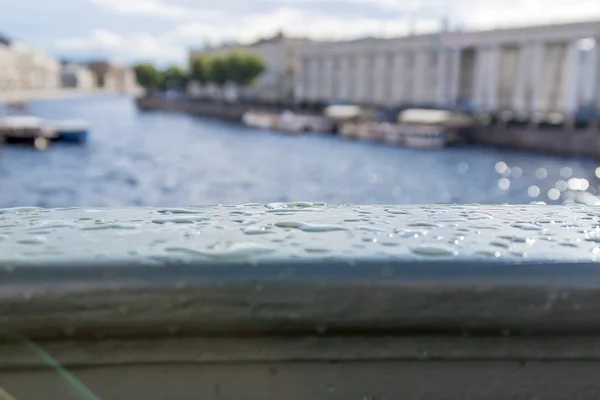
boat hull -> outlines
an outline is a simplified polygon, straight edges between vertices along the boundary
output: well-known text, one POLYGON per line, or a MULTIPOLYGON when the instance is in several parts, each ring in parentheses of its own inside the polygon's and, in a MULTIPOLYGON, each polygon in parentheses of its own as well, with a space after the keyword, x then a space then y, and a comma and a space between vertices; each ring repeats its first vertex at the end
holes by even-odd
POLYGON ((88 137, 88 131, 80 131, 78 132, 59 132, 55 140, 56 141, 70 143, 82 143, 87 141, 88 137))

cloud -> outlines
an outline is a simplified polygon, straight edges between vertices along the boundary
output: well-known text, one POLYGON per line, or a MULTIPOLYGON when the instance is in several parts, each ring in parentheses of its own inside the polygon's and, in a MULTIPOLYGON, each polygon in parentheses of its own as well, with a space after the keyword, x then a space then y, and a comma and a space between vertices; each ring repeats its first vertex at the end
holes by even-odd
POLYGON ((495 27, 522 26, 532 24, 539 24, 560 23, 594 19, 600 18, 600 0, 572 0, 568 2, 561 0, 523 0, 508 3, 492 3, 474 2, 470 4, 466 4, 457 10, 457 16, 468 22, 468 26, 477 29, 484 29, 495 27))
MULTIPOLYGON (((406 19, 390 20, 382 20, 377 18, 357 17, 345 17, 324 13, 288 7, 273 10, 268 13, 250 13, 241 18, 228 20, 226 15, 207 21, 183 21, 174 28, 158 34, 140 32, 120 34, 104 29, 93 29, 86 35, 56 40, 53 48, 68 55, 112 54, 113 58, 125 61, 147 60, 156 61, 183 62, 188 48, 197 47, 206 40, 212 43, 219 43, 225 40, 251 41, 257 38, 273 35, 280 29, 291 35, 304 36, 316 39, 343 39, 354 38, 366 35, 396 35, 406 33, 408 26, 406 19)), ((426 31, 436 30, 439 24, 437 20, 419 20, 419 29, 426 31)))
POLYGON ((214 1, 186 0, 81 0, 116 16, 114 20, 135 21, 135 32, 129 27, 119 30, 107 28, 107 22, 84 34, 55 40, 53 48, 62 54, 71 55, 100 54, 127 61, 146 60, 168 62, 184 62, 187 48, 201 46, 205 40, 214 44, 234 40, 246 42, 270 35, 281 29, 291 35, 322 39, 346 39, 364 36, 395 36, 405 34, 412 22, 421 33, 438 30, 443 16, 451 16, 451 26, 459 25, 472 29, 488 29, 501 26, 570 21, 600 17, 600 1, 596 0, 507 0, 500 2, 469 0, 229 0, 214 1))
POLYGON ((184 19, 188 17, 188 9, 157 0, 88 0, 91 4, 103 7, 120 14, 131 15, 137 15, 173 19, 184 19))
POLYGON ((150 34, 142 32, 137 32, 120 35, 103 29, 94 29, 86 36, 57 40, 55 43, 55 48, 64 52, 75 55, 91 57, 95 55, 103 57, 109 57, 117 61, 130 62, 140 60, 149 60, 177 62, 181 61, 185 56, 185 48, 182 46, 174 46, 170 43, 164 41, 160 38, 150 34))

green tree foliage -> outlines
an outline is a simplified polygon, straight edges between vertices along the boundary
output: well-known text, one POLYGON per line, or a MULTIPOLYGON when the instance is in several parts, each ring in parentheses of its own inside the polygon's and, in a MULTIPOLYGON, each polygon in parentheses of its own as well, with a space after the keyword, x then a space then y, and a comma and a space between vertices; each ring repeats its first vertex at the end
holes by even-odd
POLYGON ((262 59, 256 55, 237 52, 233 52, 225 56, 225 60, 228 78, 228 80, 240 86, 248 86, 264 71, 265 65, 262 59))
POLYGON ((210 57, 203 55, 195 57, 190 64, 189 78, 203 84, 207 83, 210 79, 211 59, 210 57))
POLYGON ((199 82, 200 84, 213 83, 222 88, 228 82, 243 86, 251 85, 254 81, 265 69, 265 63, 261 58, 255 55, 236 51, 219 55, 200 55, 191 60, 189 72, 175 66, 171 66, 160 72, 154 65, 147 63, 140 63, 134 67, 135 74, 140 85, 147 89, 184 89, 186 83, 189 79, 199 82))
POLYGON ((227 82, 231 80, 230 74, 230 70, 227 56, 218 55, 211 58, 210 66, 209 71, 209 81, 215 84, 220 87, 224 86, 227 82))
POLYGON ((162 72, 162 83, 163 89, 175 89, 180 90, 184 89, 187 81, 187 73, 181 68, 177 66, 170 66, 162 72))
POLYGON ((162 75, 152 64, 148 63, 141 63, 134 66, 134 71, 137 81, 140 85, 146 89, 154 89, 159 88, 162 84, 162 75))

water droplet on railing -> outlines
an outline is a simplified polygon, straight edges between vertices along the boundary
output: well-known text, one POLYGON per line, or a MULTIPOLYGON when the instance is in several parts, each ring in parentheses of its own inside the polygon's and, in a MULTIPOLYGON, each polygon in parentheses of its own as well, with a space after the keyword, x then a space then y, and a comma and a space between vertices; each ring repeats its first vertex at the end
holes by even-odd
POLYGON ((0 209, 0 214, 17 214, 34 212, 43 210, 42 208, 36 207, 14 207, 12 208, 6 208, 0 209))
POLYGON ((158 213, 163 214, 198 214, 203 212, 199 210, 198 210, 182 208, 170 208, 166 209, 162 209, 157 211, 158 213))
POLYGON ((268 230, 263 227, 250 227, 242 229, 242 232, 247 235, 255 235, 270 234, 274 232, 268 230))
POLYGON ((47 238, 42 236, 38 236, 30 238, 18 240, 17 243, 21 244, 32 245, 39 245, 46 244, 47 242, 47 238))
POLYGON ((110 230, 133 230, 137 228, 139 226, 135 225, 130 225, 114 223, 112 224, 103 224, 81 228, 80 230, 85 231, 89 231, 110 230))
POLYGON ((456 255, 459 253, 450 246, 433 244, 423 245, 411 248, 412 252, 419 255, 434 256, 445 256, 456 255))
POLYGON ((519 223, 515 224, 512 224, 511 226, 522 230, 531 231, 541 231, 542 229, 543 228, 539 226, 531 223, 519 223))
POLYGON ((407 226, 414 227, 433 228, 441 228, 444 226, 443 225, 431 222, 421 221, 423 222, 413 222, 408 224, 407 226))
POLYGON ((181 218, 170 218, 156 219, 152 220, 153 223, 158 224, 166 224, 170 223, 177 224, 191 224, 199 222, 207 221, 208 219, 209 218, 201 217, 195 217, 187 218, 183 217, 181 218))

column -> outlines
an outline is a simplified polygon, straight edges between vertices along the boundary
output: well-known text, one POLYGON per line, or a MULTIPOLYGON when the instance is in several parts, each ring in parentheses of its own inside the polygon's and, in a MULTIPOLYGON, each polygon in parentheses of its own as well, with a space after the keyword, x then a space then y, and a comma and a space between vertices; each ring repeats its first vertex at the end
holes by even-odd
POLYGON ((530 67, 529 73, 530 91, 530 99, 529 110, 533 113, 544 111, 546 101, 543 97, 543 88, 544 80, 543 82, 544 75, 543 73, 545 52, 544 43, 540 42, 535 42, 531 44, 529 65, 530 67))
POLYGON ((484 100, 485 86, 486 72, 487 64, 488 52, 486 48, 477 48, 475 55, 475 65, 473 95, 473 102, 476 109, 480 110, 485 108, 484 100))
POLYGON ((350 96, 349 85, 352 84, 350 73, 349 63, 349 59, 347 55, 342 55, 344 56, 340 56, 340 69, 339 73, 340 79, 340 83, 339 91, 340 99, 346 101, 350 100, 350 96))
POLYGON ((449 71, 449 62, 450 54, 449 50, 443 47, 438 50, 437 64, 436 85, 436 101, 439 106, 443 106, 448 103, 449 91, 449 80, 450 76, 449 71))
POLYGON ((595 101, 594 103, 596 108, 600 110, 600 36, 595 38, 596 61, 595 77, 596 81, 594 97, 595 101))
POLYGON ((320 92, 320 96, 319 96, 322 101, 331 101, 333 93, 333 60, 331 55, 325 55, 322 59, 322 74, 320 92))
POLYGON ((347 56, 348 73, 347 86, 348 96, 348 100, 356 102, 357 94, 356 96, 357 90, 357 58, 355 54, 351 54, 347 56))
POLYGON ((385 98, 385 87, 388 83, 386 77, 386 54, 376 53, 373 56, 373 66, 372 71, 373 79, 372 84, 373 86, 370 100, 374 104, 384 104, 386 99, 385 98))
POLYGON ((531 48, 530 43, 526 42, 521 44, 519 49, 517 73, 515 84, 513 103, 513 109, 518 113, 524 113, 527 111, 526 100, 526 94, 529 78, 528 72, 529 68, 530 54, 531 48))
POLYGON ((488 51, 486 66, 486 71, 487 79, 485 79, 486 93, 484 102, 488 110, 492 111, 496 111, 498 107, 498 78, 500 55, 500 46, 492 46, 488 51))
POLYGON ((303 101, 307 99, 308 79, 309 67, 308 60, 304 57, 302 57, 299 63, 300 67, 300 71, 295 75, 294 86, 294 97, 296 101, 303 101))
POLYGON ((451 106, 456 106, 458 101, 460 90, 461 64, 462 52, 459 48, 452 51, 450 59, 450 73, 449 82, 448 105, 451 106))
POLYGON ((331 65, 332 65, 331 69, 332 73, 331 78, 331 100, 338 101, 340 98, 340 82, 341 78, 340 71, 340 57, 336 54, 331 56, 331 65))
POLYGON ((319 87, 321 79, 321 69, 319 65, 319 58, 313 57, 311 61, 311 68, 312 72, 310 76, 311 76, 311 100, 317 101, 319 97, 319 87))
POLYGON ((569 43, 566 56, 565 92, 564 93, 563 110, 567 116, 573 116, 579 106, 578 101, 578 85, 580 69, 579 66, 579 51, 577 42, 575 41, 569 43))
POLYGON ((395 59, 395 55, 392 53, 386 53, 384 57, 385 68, 384 71, 385 75, 384 86, 384 100, 385 104, 390 105, 394 105, 393 93, 394 95, 394 77, 395 59))
POLYGON ((416 51, 415 55, 415 59, 413 72, 412 77, 412 99, 411 99, 413 103, 422 103, 426 94, 426 83, 425 81, 427 69, 427 53, 424 51, 416 51))
POLYGON ((596 44, 591 48, 581 53, 582 58, 581 77, 579 81, 580 89, 580 96, 579 100, 581 105, 587 106, 591 106, 595 104, 596 94, 598 83, 597 68, 598 70, 598 45, 596 44))
POLYGON ((355 101, 360 102, 366 102, 366 95, 367 91, 364 89, 367 85, 368 80, 366 68, 366 55, 362 53, 358 53, 356 57, 356 61, 355 80, 355 101))
POLYGON ((392 75, 392 103, 399 103, 407 101, 404 97, 404 89, 405 87, 404 83, 406 68, 405 70, 406 55, 402 52, 394 54, 393 68, 392 75))

